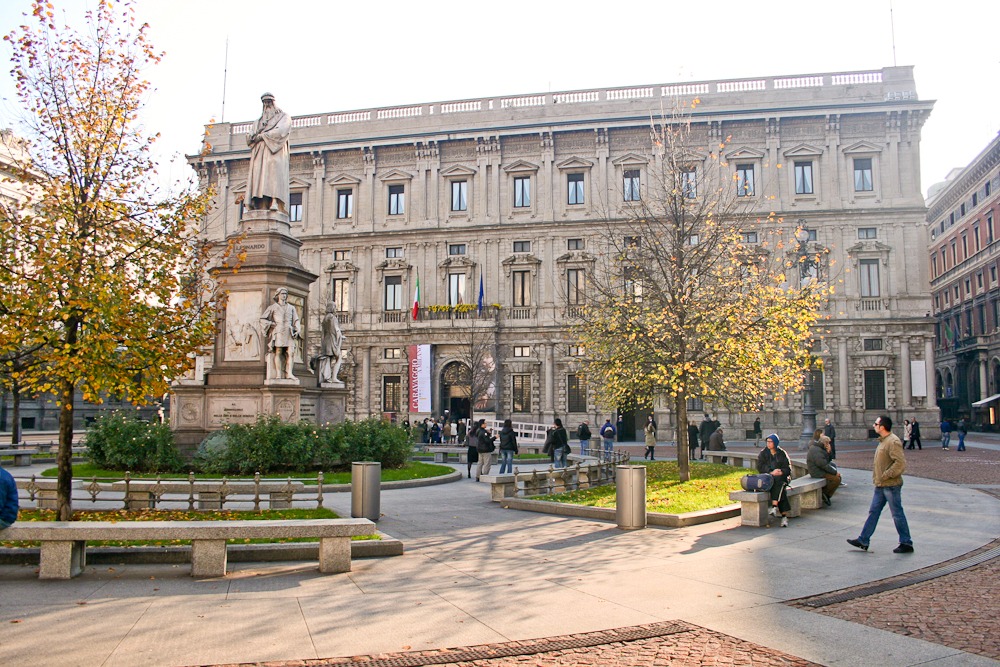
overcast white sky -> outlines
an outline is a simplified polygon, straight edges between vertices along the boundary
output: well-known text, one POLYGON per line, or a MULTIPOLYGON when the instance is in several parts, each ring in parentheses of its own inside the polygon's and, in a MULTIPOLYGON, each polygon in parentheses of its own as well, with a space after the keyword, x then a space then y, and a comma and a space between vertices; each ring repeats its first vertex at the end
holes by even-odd
MULTIPOLYGON (((225 121, 251 120, 260 114, 260 93, 270 90, 281 107, 293 115, 497 95, 684 81, 877 69, 893 64, 889 0, 842 0, 832 3, 773 0, 749 4, 743 0, 672 0, 595 3, 510 0, 500 3, 437 0, 364 2, 337 0, 136 0, 139 19, 150 23, 152 44, 167 55, 147 76, 156 86, 143 115, 148 129, 163 134, 159 149, 165 156, 197 152, 204 123, 221 118, 226 37, 229 41, 225 121)), ((1000 54, 996 39, 1000 2, 893 0, 897 64, 914 65, 919 98, 937 101, 922 137, 922 189, 942 179, 952 167, 965 167, 1000 130, 1000 54)), ((19 112, 10 76, 0 77, 0 126, 16 126, 19 112)), ((0 28, 5 32, 22 22, 28 0, 1 0, 0 28)), ((53 0, 74 25, 82 25, 82 11, 96 0, 53 0)), ((172 180, 186 173, 186 165, 164 165, 162 177, 172 180)), ((11 44, 2 41, 2 53, 9 57, 11 44)))

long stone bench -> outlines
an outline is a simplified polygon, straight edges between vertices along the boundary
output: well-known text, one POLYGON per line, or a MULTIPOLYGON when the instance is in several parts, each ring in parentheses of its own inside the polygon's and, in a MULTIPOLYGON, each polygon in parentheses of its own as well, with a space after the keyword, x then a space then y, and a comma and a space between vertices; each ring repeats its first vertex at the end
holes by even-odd
POLYGON ((2 448, 0 451, 0 456, 9 456, 13 457, 13 467, 21 467, 30 466, 32 463, 32 457, 40 454, 39 449, 9 448, 2 448))
POLYGON ((23 522, 0 531, 0 541, 41 541, 39 579, 68 579, 80 575, 86 565, 86 541, 168 540, 192 540, 192 577, 218 577, 226 575, 227 559, 227 540, 278 538, 319 538, 319 570, 324 573, 348 572, 351 568, 351 537, 376 534, 375 524, 367 519, 352 518, 346 519, 211 521, 23 522))
MULTIPOLYGON (((809 479, 803 482, 801 478, 789 485, 786 491, 790 506, 789 517, 800 517, 802 509, 816 509, 822 507, 822 493, 826 483, 825 479, 809 479)), ((767 526, 771 517, 768 513, 771 503, 770 492, 732 491, 729 495, 730 500, 741 503, 741 513, 742 525, 749 526, 767 526)))
POLYGON ((704 452, 704 456, 709 463, 716 463, 721 464, 726 463, 735 467, 743 468, 745 460, 756 460, 756 454, 751 453, 749 454, 725 450, 721 451, 712 450, 704 452))
MULTIPOLYGON (((446 463, 451 455, 457 455, 459 459, 459 463, 464 464, 468 463, 468 447, 442 447, 428 447, 426 451, 434 454, 434 459, 435 463, 446 463)), ((491 465, 496 465, 498 460, 498 450, 489 454, 493 457, 491 465)), ((485 455, 480 452, 480 456, 485 455)))

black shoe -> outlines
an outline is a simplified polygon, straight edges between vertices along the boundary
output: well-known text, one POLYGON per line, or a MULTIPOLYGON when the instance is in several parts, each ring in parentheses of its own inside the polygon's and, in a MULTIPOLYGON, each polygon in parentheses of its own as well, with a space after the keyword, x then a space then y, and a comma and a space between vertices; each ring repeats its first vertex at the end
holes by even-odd
POLYGON ((823 503, 828 506, 832 505, 831 504, 831 500, 829 496, 823 492, 822 497, 823 503))
POLYGON ((913 553, 914 551, 912 544, 901 543, 894 550, 893 548, 893 553, 901 554, 902 553, 913 553))
POLYGON ((857 539, 848 539, 847 542, 849 544, 864 551, 868 551, 868 545, 863 544, 857 539))

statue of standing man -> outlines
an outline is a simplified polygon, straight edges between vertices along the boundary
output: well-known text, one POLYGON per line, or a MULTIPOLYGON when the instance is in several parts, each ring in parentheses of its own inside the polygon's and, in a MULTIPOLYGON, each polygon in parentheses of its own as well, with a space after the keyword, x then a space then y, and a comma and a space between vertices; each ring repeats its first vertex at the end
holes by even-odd
POLYGON ((266 380, 295 379, 293 368, 298 342, 301 336, 299 316, 294 306, 288 303, 288 290, 282 287, 275 293, 274 302, 261 316, 261 322, 264 335, 267 340, 266 367, 266 380))
POLYGON ((318 379, 321 385, 329 384, 342 385, 338 378, 339 371, 343 361, 342 346, 344 337, 335 312, 335 306, 333 302, 329 302, 326 307, 326 313, 322 322, 322 334, 320 354, 313 360, 318 366, 318 379))
POLYGON ((289 198, 289 138, 291 127, 291 120, 288 114, 283 111, 274 104, 274 96, 270 93, 264 93, 261 98, 263 103, 262 115, 254 124, 252 129, 246 140, 251 150, 247 192, 245 205, 248 210, 275 210, 287 213, 289 198))

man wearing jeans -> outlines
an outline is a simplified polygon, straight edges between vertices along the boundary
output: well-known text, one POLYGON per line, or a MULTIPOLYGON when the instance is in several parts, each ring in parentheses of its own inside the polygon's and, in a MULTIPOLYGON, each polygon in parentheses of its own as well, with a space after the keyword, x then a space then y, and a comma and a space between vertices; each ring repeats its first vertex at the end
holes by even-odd
POLYGON ((613 450, 614 440, 616 433, 615 427, 611 423, 609 418, 605 423, 600 432, 603 442, 604 455, 607 460, 611 461, 613 450))
POLYGON ((861 533, 857 539, 848 539, 847 542, 853 546, 867 551, 871 537, 875 530, 882 510, 888 503, 899 538, 899 545, 892 552, 897 553, 912 553, 914 550, 907 522, 901 502, 902 476, 906 464, 901 441, 897 436, 891 433, 892 420, 886 416, 880 416, 875 420, 874 427, 879 436, 879 444, 875 453, 873 469, 874 494, 867 519, 861 533))

